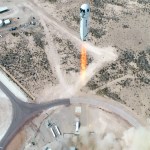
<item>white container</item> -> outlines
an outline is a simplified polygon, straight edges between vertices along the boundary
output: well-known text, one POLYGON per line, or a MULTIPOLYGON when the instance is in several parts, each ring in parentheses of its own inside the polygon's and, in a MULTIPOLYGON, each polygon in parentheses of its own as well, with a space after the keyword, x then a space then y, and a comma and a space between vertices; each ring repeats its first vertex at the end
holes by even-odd
POLYGON ((3 20, 0 20, 0 27, 4 26, 3 25, 3 20))
POLYGON ((55 127, 55 131, 56 130, 58 135, 61 135, 60 131, 56 125, 53 127, 55 127))
POLYGON ((75 132, 79 132, 79 124, 80 124, 78 120, 76 123, 76 127, 75 132))
POLYGON ((55 133, 52 127, 50 129, 53 135, 53 137, 56 137, 55 133))
POLYGON ((74 147, 70 147, 70 150, 76 150, 76 148, 74 147))
POLYGON ((8 11, 8 7, 0 7, 0 13, 2 13, 6 11, 8 11))
POLYGON ((7 25, 11 23, 12 22, 8 19, 6 19, 5 21, 4 19, 4 24, 7 25))

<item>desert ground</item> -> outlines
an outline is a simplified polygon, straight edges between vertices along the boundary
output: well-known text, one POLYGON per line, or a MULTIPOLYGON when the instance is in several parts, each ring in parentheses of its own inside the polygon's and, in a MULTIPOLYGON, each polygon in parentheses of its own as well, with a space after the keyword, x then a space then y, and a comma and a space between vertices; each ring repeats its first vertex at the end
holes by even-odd
MULTIPOLYGON (((21 0, 8 0, 10 1, 1 0, 0 5, 9 7, 10 11, 0 14, 0 19, 5 19, 10 18, 12 23, 4 27, 0 28, 0 48, 0 65, 6 69, 23 87, 33 95, 35 103, 40 103, 58 98, 68 98, 82 96, 104 97, 110 101, 124 106, 143 122, 150 118, 150 42, 150 2, 147 0, 97 0, 89 1, 91 7, 89 37, 87 42, 81 42, 79 34, 80 20, 79 11, 80 5, 88 1, 80 0, 35 0, 29 1, 21 0), (81 48, 84 44, 87 51, 87 67, 84 79, 82 78, 80 70, 81 48), (8 31, 13 27, 17 27, 16 31, 8 31)), ((18 137, 23 141, 18 143, 24 146, 13 149, 31 149, 27 145, 21 143, 28 142, 27 138, 32 136, 28 134, 32 129, 34 134, 33 123, 28 123, 18 137), (26 136, 26 139, 22 138, 26 136)), ((130 127, 123 122, 124 130, 120 130, 122 134, 130 127)), ((42 123, 43 113, 35 122, 42 123)), ((102 117, 107 123, 112 116, 106 121, 105 119, 106 113, 102 117)), ((51 110, 46 113, 52 114, 51 110)), ((115 122, 112 129, 116 126, 115 122)), ((8 109, 9 104, 6 104, 8 109)), ((36 148, 39 149, 43 146, 36 148)))

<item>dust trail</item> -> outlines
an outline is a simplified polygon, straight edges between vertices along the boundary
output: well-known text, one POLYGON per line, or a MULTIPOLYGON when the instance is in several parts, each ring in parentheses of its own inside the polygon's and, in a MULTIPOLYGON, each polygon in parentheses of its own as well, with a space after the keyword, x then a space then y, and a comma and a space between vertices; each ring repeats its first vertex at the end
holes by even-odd
POLYGON ((95 57, 95 62, 92 63, 88 66, 87 67, 86 72, 85 70, 84 81, 82 77, 83 76, 79 76, 76 83, 69 88, 73 88, 69 90, 72 91, 72 96, 76 94, 79 90, 87 84, 87 83, 94 75, 104 64, 109 62, 114 61, 117 59, 117 56, 115 52, 115 48, 111 47, 102 48, 98 48, 94 46, 92 48, 92 46, 87 44, 86 46, 85 44, 86 49, 89 51, 93 51, 97 50, 98 55, 97 58, 98 56, 97 60, 95 57))
MULTIPOLYGON (((41 8, 39 4, 33 1, 27 1, 27 3, 25 3, 25 6, 31 9, 31 10, 35 10, 35 12, 38 8, 38 14, 40 15, 38 15, 41 19, 46 21, 48 24, 53 25, 55 29, 56 29, 66 37, 72 41, 76 47, 79 47, 79 45, 82 45, 82 41, 79 38, 79 33, 77 33, 74 31, 73 31, 65 25, 64 24, 57 21, 56 18, 55 18, 50 15, 42 8, 41 8)), ((97 47, 88 42, 86 42, 85 47, 90 51, 96 54, 97 55, 101 55, 101 53, 99 51, 100 48, 97 47)), ((104 51, 106 54, 110 52, 104 51)))
MULTIPOLYGON (((58 23, 53 23, 53 21, 49 18, 44 15, 43 15, 42 11, 37 11, 38 15, 40 18, 41 23, 43 27, 46 38, 47 45, 45 45, 45 52, 47 56, 48 60, 51 65, 53 73, 56 74, 57 77, 59 82, 63 87, 67 89, 67 85, 64 79, 62 72, 60 68, 60 59, 54 44, 53 43, 53 38, 52 40, 50 33, 49 35, 49 30, 45 21, 46 19, 46 21, 50 21, 50 24, 54 25, 56 28, 56 24, 58 23)), ((34 7, 32 3, 28 2, 28 3, 23 4, 32 11, 34 7)))
POLYGON ((94 62, 89 65, 86 70, 85 79, 83 82, 80 75, 78 75, 77 82, 71 85, 68 84, 65 79, 60 68, 60 62, 58 54, 56 52, 55 47, 56 46, 52 45, 53 41, 50 42, 51 39, 50 38, 49 31, 46 25, 46 23, 50 24, 56 29, 63 35, 71 40, 77 48, 78 46, 82 44, 82 42, 78 37, 76 33, 75 33, 65 26, 61 24, 54 18, 48 14, 37 4, 33 2, 29 2, 29 0, 25 5, 32 10, 34 10, 38 9, 38 15, 41 19, 42 24, 44 28, 46 34, 46 38, 48 42, 48 45, 46 46, 46 50, 45 50, 48 57, 48 59, 50 63, 53 67, 53 71, 55 72, 60 84, 61 84, 61 88, 65 88, 57 95, 61 95, 61 97, 66 96, 70 97, 74 95, 84 86, 85 86, 88 81, 92 78, 96 71, 101 68, 103 64, 107 62, 114 61, 117 57, 115 50, 116 49, 112 47, 102 48, 97 47, 88 42, 84 43, 84 45, 87 51, 89 51, 94 57, 94 62), (50 51, 51 49, 51 53, 50 51))
POLYGON ((69 149, 69 146, 75 146, 80 150, 150 150, 150 126, 146 126, 148 127, 131 128, 123 132, 122 136, 119 137, 112 132, 96 132, 93 134, 92 135, 87 127, 81 127, 80 130, 80 134, 79 136, 75 136, 69 139, 62 139, 62 141, 60 141, 59 146, 61 145, 61 150, 64 150, 64 148, 69 149))
POLYGON ((109 62, 114 61, 117 59, 117 56, 115 52, 115 48, 111 47, 102 48, 98 48, 94 46, 92 48, 92 46, 87 44, 86 46, 85 44, 86 50, 91 51, 95 51, 94 48, 96 49, 98 54, 94 60, 94 62, 87 66, 86 70, 84 70, 84 79, 83 77, 79 72, 77 79, 75 83, 70 85, 66 83, 65 88, 66 89, 62 91, 61 89, 57 90, 56 91, 58 97, 59 95, 59 98, 66 97, 71 97, 77 95, 77 94, 83 86, 84 87, 87 83, 95 74, 104 64, 109 62), (57 93, 58 91, 60 92, 59 94, 57 93))
POLYGON ((54 74, 55 72, 57 77, 59 81, 59 82, 63 87, 67 88, 67 86, 62 73, 60 67, 60 60, 56 49, 55 48, 54 44, 52 44, 53 42, 52 40, 50 45, 49 43, 50 39, 49 37, 51 36, 47 33, 49 33, 49 31, 47 27, 45 22, 43 22, 45 21, 41 19, 41 24, 43 25, 46 35, 45 33, 47 44, 46 46, 45 44, 45 51, 47 55, 49 61, 52 67, 53 65, 53 68, 52 69, 54 74))
MULTIPOLYGON (((80 89, 84 87, 87 83, 104 64, 109 62, 114 61, 117 59, 117 54, 116 56, 115 48, 114 47, 98 48, 97 47, 86 44, 83 45, 85 46, 87 51, 94 51, 98 53, 94 59, 93 63, 92 63, 89 65, 87 67, 85 71, 84 78, 83 77, 80 72, 78 75, 77 73, 76 81, 72 84, 67 84, 65 80, 59 67, 56 74, 58 78, 59 76, 59 81, 60 85, 53 87, 49 86, 45 87, 45 88, 39 97, 42 97, 42 100, 45 101, 49 99, 62 98, 66 98, 71 97, 76 95, 77 96, 80 89)), ((55 66, 56 66, 56 64, 54 64, 55 66)), ((48 57, 50 57, 49 55, 48 57)), ((57 63, 57 67, 58 65, 57 63)))

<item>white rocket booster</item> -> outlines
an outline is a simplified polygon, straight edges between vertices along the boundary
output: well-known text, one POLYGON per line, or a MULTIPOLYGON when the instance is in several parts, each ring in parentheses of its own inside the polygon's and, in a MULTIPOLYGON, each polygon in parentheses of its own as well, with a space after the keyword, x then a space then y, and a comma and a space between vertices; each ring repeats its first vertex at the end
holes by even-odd
POLYGON ((88 4, 83 4, 82 6, 81 4, 80 11, 80 36, 82 41, 83 41, 87 40, 89 29, 89 22, 90 8, 88 4))

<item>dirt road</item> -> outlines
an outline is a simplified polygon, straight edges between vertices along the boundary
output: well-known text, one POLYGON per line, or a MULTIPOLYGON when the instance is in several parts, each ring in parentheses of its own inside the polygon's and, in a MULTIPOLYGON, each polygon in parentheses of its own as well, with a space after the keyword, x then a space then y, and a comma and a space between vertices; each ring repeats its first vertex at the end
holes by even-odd
POLYGON ((88 42, 84 42, 79 39, 79 33, 74 33, 76 32, 72 31, 67 27, 63 24, 59 22, 54 18, 51 16, 43 9, 36 3, 32 1, 25 3, 25 6, 34 11, 38 10, 38 15, 43 26, 46 34, 46 42, 48 43, 45 49, 45 51, 49 61, 51 65, 52 63, 54 74, 55 72, 60 84, 65 88, 65 93, 63 89, 62 93, 62 96, 69 96, 69 97, 74 95, 84 86, 85 86, 88 81, 92 78, 96 71, 98 71, 104 64, 117 59, 117 55, 115 51, 115 48, 110 46, 109 47, 101 48, 95 46, 88 42), (55 49, 55 45, 53 45, 49 33, 48 25, 49 27, 49 25, 53 26, 54 30, 56 30, 56 32, 60 32, 66 39, 66 37, 74 43, 79 51, 80 51, 81 45, 84 45, 89 53, 94 57, 94 61, 88 66, 86 72, 86 76, 84 80, 84 82, 79 73, 79 76, 78 74, 77 82, 71 85, 68 84, 65 80, 64 75, 61 70, 60 67, 61 66, 60 64, 59 55, 55 49))

